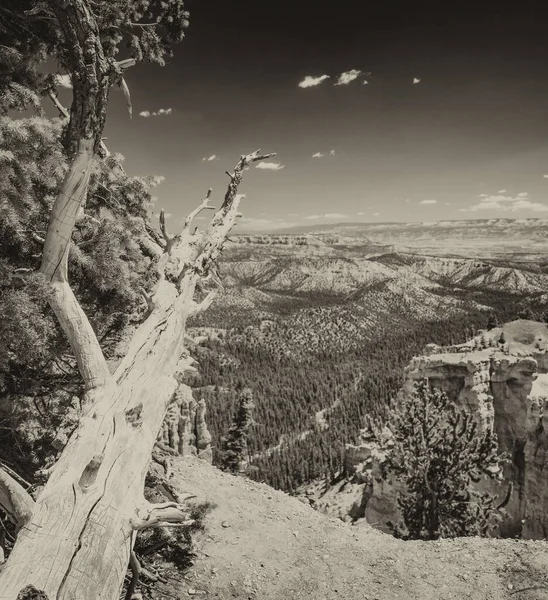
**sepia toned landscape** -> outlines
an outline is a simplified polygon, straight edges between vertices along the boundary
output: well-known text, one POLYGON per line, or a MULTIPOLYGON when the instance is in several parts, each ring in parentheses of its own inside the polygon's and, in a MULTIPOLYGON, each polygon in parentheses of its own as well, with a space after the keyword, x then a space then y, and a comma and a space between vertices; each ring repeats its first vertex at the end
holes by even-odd
POLYGON ((543 8, 431 3, 372 5, 346 0, 326 9, 309 0, 260 3, 249 0, 3 0, 0 15, 0 600, 337 600, 540 600, 548 597, 548 219, 547 14, 543 8))

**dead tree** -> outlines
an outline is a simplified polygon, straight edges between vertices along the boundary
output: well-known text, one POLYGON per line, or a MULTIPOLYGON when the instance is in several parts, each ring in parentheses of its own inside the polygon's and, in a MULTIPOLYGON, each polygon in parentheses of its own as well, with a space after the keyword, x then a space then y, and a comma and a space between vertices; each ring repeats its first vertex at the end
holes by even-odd
POLYGON ((153 506, 143 498, 143 487, 152 452, 167 409, 185 372, 195 367, 184 346, 186 318, 207 308, 214 299, 214 291, 200 297, 196 285, 209 274, 238 215, 239 189, 244 169, 251 163, 266 158, 257 151, 240 158, 230 178, 224 200, 203 232, 192 231, 192 220, 202 211, 210 208, 210 190, 199 206, 190 214, 179 234, 169 235, 162 215, 163 252, 157 266, 157 283, 152 293, 146 294, 149 315, 136 331, 126 355, 114 373, 110 373, 94 332, 67 279, 67 264, 71 237, 77 216, 84 206, 94 154, 101 151, 101 140, 110 86, 118 82, 130 60, 120 64, 104 56, 97 24, 86 0, 59 1, 50 3, 71 51, 69 59, 74 90, 67 136, 71 164, 52 211, 44 246, 41 271, 52 289, 50 304, 73 349, 85 385, 78 425, 51 471, 47 483, 35 502, 8 472, 0 470, 0 505, 17 526, 18 534, 13 550, 0 572, 0 600, 43 598, 51 600, 77 600, 117 599, 120 595, 136 532, 148 527, 183 526, 189 521, 187 507, 174 501, 153 506))

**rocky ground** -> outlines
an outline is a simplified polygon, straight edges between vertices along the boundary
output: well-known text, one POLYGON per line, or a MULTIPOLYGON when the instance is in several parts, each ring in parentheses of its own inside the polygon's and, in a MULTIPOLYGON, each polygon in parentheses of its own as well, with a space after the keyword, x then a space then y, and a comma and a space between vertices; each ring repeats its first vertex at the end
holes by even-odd
POLYGON ((445 600, 454 599, 501 600, 539 600, 548 598, 548 547, 545 541, 536 542, 471 538, 433 542, 403 542, 373 529, 365 523, 353 526, 315 511, 301 501, 261 484, 225 473, 194 457, 175 460, 172 482, 181 492, 196 494, 199 501, 208 500, 218 505, 206 519, 206 531, 196 537, 197 558, 193 567, 184 576, 156 585, 153 597, 157 600, 180 599, 192 597, 207 599, 286 600, 298 598, 304 600, 445 600))

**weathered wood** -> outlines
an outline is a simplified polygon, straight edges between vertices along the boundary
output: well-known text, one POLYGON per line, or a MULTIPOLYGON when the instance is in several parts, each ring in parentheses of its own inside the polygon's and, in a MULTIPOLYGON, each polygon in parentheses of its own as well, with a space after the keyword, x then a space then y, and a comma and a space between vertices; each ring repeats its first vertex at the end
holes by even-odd
MULTIPOLYGON (((130 556, 133 531, 147 527, 160 526, 187 526, 191 524, 185 506, 177 502, 151 505, 143 499, 144 482, 153 449, 167 408, 184 373, 192 368, 192 361, 184 347, 186 318, 210 304, 211 294, 199 302, 195 297, 196 283, 208 272, 236 218, 239 198, 237 185, 230 185, 222 207, 215 215, 209 228, 198 237, 177 238, 163 264, 164 270, 179 273, 175 278, 164 277, 155 292, 152 312, 136 331, 126 355, 112 376, 105 371, 93 333, 65 278, 68 228, 85 193, 79 183, 58 212, 54 209, 50 225, 58 234, 48 233, 51 246, 45 254, 43 270, 55 291, 53 306, 79 359, 78 363, 89 391, 88 400, 77 428, 70 438, 37 501, 31 519, 23 526, 0 578, 0 600, 15 600, 26 586, 33 586, 51 600, 109 600, 119 597, 130 556)), ((235 170, 235 181, 241 181, 241 174, 248 163, 264 158, 257 152, 241 158, 235 170)))
POLYGON ((60 324, 72 347, 87 390, 92 390, 104 385, 111 376, 98 341, 90 323, 75 297, 69 284, 67 276, 69 252, 72 234, 77 217, 86 199, 93 158, 93 140, 81 139, 76 156, 65 178, 58 196, 53 207, 44 245, 42 262, 40 270, 50 284, 52 292, 49 302, 60 324))
POLYGON ((0 507, 6 514, 12 523, 16 524, 16 530, 20 530, 31 518, 35 505, 34 501, 28 492, 12 477, 3 469, 0 466, 0 507))

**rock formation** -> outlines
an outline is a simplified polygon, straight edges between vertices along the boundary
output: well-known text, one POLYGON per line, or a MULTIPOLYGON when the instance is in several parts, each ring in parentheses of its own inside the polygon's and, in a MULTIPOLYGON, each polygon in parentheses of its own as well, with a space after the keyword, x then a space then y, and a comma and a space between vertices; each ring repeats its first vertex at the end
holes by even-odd
MULTIPOLYGON (((509 503, 506 507, 510 517, 501 525, 499 535, 532 539, 548 538, 548 481, 545 474, 548 464, 548 413, 544 409, 548 395, 548 325, 536 322, 519 320, 481 334, 465 344, 446 348, 429 345, 424 356, 414 358, 405 370, 404 381, 400 394, 409 394, 415 381, 428 377, 432 386, 441 389, 458 405, 475 413, 479 418, 482 427, 493 429, 498 437, 500 450, 510 453, 511 461, 504 473, 504 482, 487 482, 481 487, 503 498, 511 481, 514 489, 509 503)), ((347 446, 345 468, 352 482, 361 487, 349 514, 355 518, 364 517, 370 523, 386 531, 388 522, 398 521, 397 485, 385 482, 380 475, 380 468, 383 458, 373 437, 365 430, 360 446, 347 446)))
POLYGON ((180 384, 175 394, 174 399, 167 412, 160 435, 161 442, 182 456, 196 455, 212 464, 211 436, 206 423, 206 403, 203 398, 198 402, 193 398, 191 389, 186 384, 180 384))

